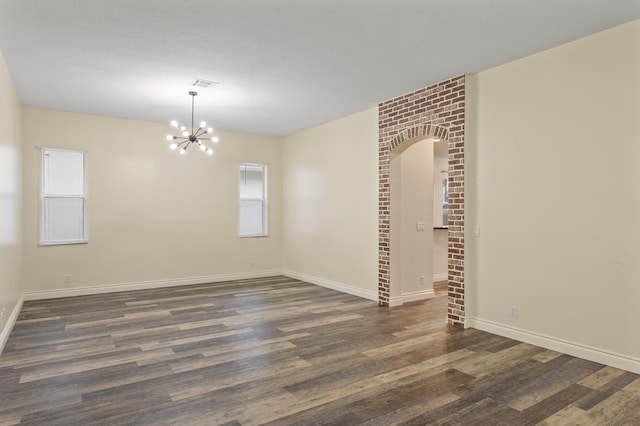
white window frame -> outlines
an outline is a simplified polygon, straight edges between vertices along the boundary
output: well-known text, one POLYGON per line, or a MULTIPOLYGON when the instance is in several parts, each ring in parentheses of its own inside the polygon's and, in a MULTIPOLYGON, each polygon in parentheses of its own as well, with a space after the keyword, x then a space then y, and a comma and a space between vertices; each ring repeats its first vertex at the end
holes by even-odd
POLYGON ((238 224, 238 230, 240 238, 267 237, 268 235, 268 194, 267 190, 268 186, 267 184, 268 180, 268 165, 259 163, 248 163, 242 162, 239 167, 238 197, 239 201, 238 224), (263 233, 242 233, 241 224, 241 216, 242 202, 245 201, 262 201, 262 222, 263 233), (262 182, 263 188, 263 198, 243 198, 241 195, 240 185, 242 185, 242 167, 261 167, 263 172, 263 178, 262 182))
POLYGON ((87 190, 86 157, 86 152, 79 150, 52 148, 42 148, 41 163, 40 213, 40 232, 39 245, 43 246, 77 244, 84 244, 88 242, 87 225, 87 190), (83 177, 83 189, 82 193, 72 194, 67 194, 45 193, 45 181, 46 177, 45 168, 45 156, 47 152, 69 152, 82 154, 83 177), (44 238, 47 234, 46 223, 46 198, 82 198, 82 238, 78 239, 58 240, 48 240, 44 238))

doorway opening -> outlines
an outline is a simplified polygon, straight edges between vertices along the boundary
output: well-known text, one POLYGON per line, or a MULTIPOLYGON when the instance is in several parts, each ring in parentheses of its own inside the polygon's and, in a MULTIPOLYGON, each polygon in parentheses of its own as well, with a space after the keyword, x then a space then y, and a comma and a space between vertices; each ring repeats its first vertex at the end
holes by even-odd
POLYGON ((437 138, 418 138, 401 145, 391 152, 390 163, 390 306, 397 306, 405 303, 432 298, 435 294, 434 283, 438 283, 438 291, 446 291, 448 274, 448 143, 437 138))

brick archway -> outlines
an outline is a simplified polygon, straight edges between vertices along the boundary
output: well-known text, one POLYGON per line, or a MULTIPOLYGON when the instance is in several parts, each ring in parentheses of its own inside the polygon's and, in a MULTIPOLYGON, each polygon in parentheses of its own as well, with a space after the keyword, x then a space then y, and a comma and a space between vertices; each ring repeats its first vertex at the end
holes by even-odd
POLYGON ((432 124, 428 124, 426 125, 419 125, 404 130, 393 138, 390 143, 389 148, 391 152, 395 152, 399 148, 403 148, 403 144, 407 143, 409 145, 418 140, 431 137, 438 138, 442 140, 448 141, 448 128, 439 126, 432 124))
POLYGON ((465 76, 459 76, 379 104, 379 212, 378 301, 381 306, 389 306, 390 294, 390 158, 391 152, 420 138, 434 137, 449 141, 449 220, 448 243, 448 307, 447 320, 449 324, 464 325, 464 133, 465 111, 465 76))

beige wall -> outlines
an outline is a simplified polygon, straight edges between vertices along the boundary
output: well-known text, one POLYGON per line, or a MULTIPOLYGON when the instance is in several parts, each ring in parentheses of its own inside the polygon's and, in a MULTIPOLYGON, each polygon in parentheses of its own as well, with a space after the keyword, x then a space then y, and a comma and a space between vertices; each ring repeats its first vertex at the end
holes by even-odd
POLYGON ((21 116, 21 106, 3 57, 0 52, 0 353, 8 336, 12 322, 9 318, 17 314, 22 291, 21 284, 22 259, 21 255, 22 235, 21 231, 22 204, 21 159, 22 145, 21 128, 20 124, 21 116))
POLYGON ((220 132, 221 141, 212 157, 193 151, 184 156, 169 150, 165 136, 171 130, 169 125, 25 108, 23 115, 25 147, 24 154, 25 215, 24 220, 24 288, 28 292, 147 282, 176 283, 207 280, 281 270, 281 155, 280 140, 270 137, 220 132), (87 154, 88 244, 38 247, 38 216, 41 151, 33 146, 86 150, 87 154), (269 238, 238 238, 238 168, 240 162, 269 163, 269 238), (65 274, 72 274, 72 284, 65 284, 65 274))
POLYGON ((433 278, 434 282, 439 281, 446 281, 448 278, 448 255, 447 251, 448 247, 448 229, 433 229, 433 278))
POLYGON ((313 282, 336 288, 366 297, 377 299, 377 107, 283 138, 283 267, 286 272, 313 282))
POLYGON ((636 315, 640 308, 640 72, 640 21, 636 21, 472 76, 468 80, 468 113, 466 144, 466 211, 467 225, 466 268, 467 312, 472 324, 503 332, 513 331, 553 341, 572 342, 597 356, 602 353, 628 360, 638 369, 640 365, 640 323, 636 315), (518 306, 518 318, 510 318, 511 306, 518 306), (473 226, 480 226, 480 237, 472 237, 473 226))

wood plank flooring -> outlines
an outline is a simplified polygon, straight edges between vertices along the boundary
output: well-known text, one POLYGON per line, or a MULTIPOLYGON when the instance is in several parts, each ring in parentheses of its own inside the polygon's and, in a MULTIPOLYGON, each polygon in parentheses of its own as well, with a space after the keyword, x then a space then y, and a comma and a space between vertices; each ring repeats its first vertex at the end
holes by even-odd
POLYGON ((24 424, 33 425, 394 425, 640 425, 640 376, 476 330, 454 328, 444 324, 446 291, 437 286, 436 298, 395 308, 381 308, 376 303, 285 277, 26 302, 0 359, 0 425, 24 424))

